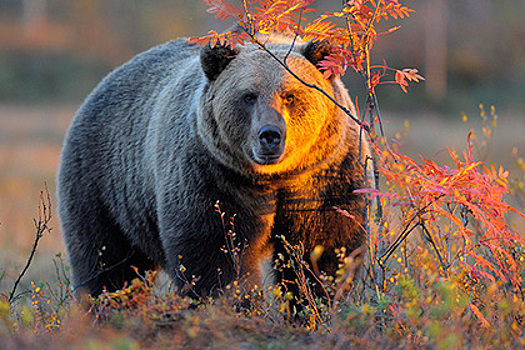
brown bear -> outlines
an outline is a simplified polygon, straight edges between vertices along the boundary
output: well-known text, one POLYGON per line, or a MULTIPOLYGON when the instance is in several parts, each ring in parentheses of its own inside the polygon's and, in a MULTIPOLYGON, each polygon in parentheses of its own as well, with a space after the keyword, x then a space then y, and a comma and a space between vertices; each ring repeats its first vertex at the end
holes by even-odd
MULTIPOLYGON (((311 251, 320 244, 325 252, 317 263, 318 269, 332 275, 339 265, 334 250, 344 246, 349 253, 364 244, 365 198, 352 192, 364 186, 364 171, 360 164, 367 148, 366 142, 360 140, 359 126, 323 94, 299 82, 266 52, 251 44, 230 48, 222 46, 200 48, 179 39, 154 48, 137 56, 107 76, 88 97, 77 113, 65 139, 58 176, 58 198, 62 232, 69 255, 75 289, 94 295, 119 288, 136 276, 136 272, 162 267, 182 291, 196 297, 213 295, 238 277, 244 277, 252 284, 282 282, 283 288, 294 289, 295 273, 278 259, 289 255, 284 243, 304 246, 304 260, 309 262, 311 251), (268 261, 275 267, 268 272, 261 266, 268 261), (225 215, 217 214, 217 205, 225 215)), ((341 104, 354 110, 347 92, 338 78, 325 79, 315 65, 330 52, 329 45, 319 42, 294 44, 266 37, 267 48, 290 67, 305 82, 317 85, 341 104)))

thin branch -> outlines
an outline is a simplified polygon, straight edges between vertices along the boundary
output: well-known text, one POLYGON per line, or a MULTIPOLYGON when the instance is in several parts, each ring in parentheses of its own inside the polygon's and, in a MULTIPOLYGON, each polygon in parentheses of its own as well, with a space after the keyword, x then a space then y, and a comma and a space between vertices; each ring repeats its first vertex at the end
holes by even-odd
POLYGON ((378 1, 374 10, 374 12, 372 16, 371 17, 366 29, 365 34, 367 37, 366 45, 368 46, 369 41, 372 35, 368 34, 371 29, 373 26, 373 24, 377 16, 380 5, 382 1, 383 0, 378 0, 378 1))
POLYGON ((374 100, 373 101, 375 108, 375 113, 378 119, 381 135, 384 139, 385 141, 385 145, 388 146, 388 141, 385 136, 385 133, 383 125, 381 118, 378 100, 377 101, 377 96, 375 92, 374 91, 372 95, 374 100))
POLYGON ((291 53, 295 45, 295 43, 299 35, 299 28, 300 28, 303 11, 303 9, 300 10, 298 21, 294 37, 292 42, 290 46, 288 51, 284 57, 283 61, 286 65, 287 64, 287 60, 291 53))
POLYGON ((382 256, 378 260, 381 266, 388 259, 397 248, 419 224, 419 223, 414 224, 410 229, 410 224, 417 218, 421 216, 433 203, 445 195, 441 195, 434 198, 431 202, 427 203, 424 207, 419 209, 416 213, 414 213, 401 233, 382 256))
POLYGON ((420 223, 416 223, 411 228, 410 225, 405 226, 404 230, 403 231, 398 237, 395 241, 378 260, 380 266, 383 266, 384 264, 398 247, 399 247, 399 245, 403 243, 408 236, 419 224, 420 223))
POLYGON ((301 78, 294 72, 280 59, 272 52, 258 39, 253 35, 247 32, 251 39, 255 43, 263 50, 267 53, 274 59, 289 73, 302 84, 308 87, 318 91, 326 97, 338 107, 342 110, 357 124, 361 127, 363 127, 363 125, 358 118, 355 117, 347 108, 342 105, 329 94, 317 85, 308 83, 301 78))
POLYGON ((9 296, 8 302, 11 303, 18 297, 15 293, 23 277, 26 273, 30 266, 36 253, 37 248, 40 240, 43 236, 46 231, 51 233, 51 229, 48 225, 52 217, 51 212, 51 202, 49 192, 47 187, 47 183, 45 183, 45 189, 40 193, 39 216, 38 222, 36 219, 34 220, 35 228, 35 237, 31 251, 29 256, 24 267, 16 279, 12 289, 9 296))
POLYGON ((288 51, 284 57, 283 61, 287 66, 287 60, 291 53, 295 45, 296 40, 299 34, 296 32, 294 36, 294 38, 290 46, 288 51))
MULTIPOLYGON (((348 14, 345 17, 345 23, 348 34, 349 40, 350 43, 352 48, 355 48, 355 44, 354 39, 352 35, 352 31, 350 23, 350 18, 348 14)), ((350 52, 355 64, 357 61, 357 57, 354 50, 350 50, 350 52)), ((361 76, 364 80, 366 78, 365 77, 364 73, 360 70, 358 72, 361 76)), ((343 9, 347 6, 346 1, 347 0, 343 0, 343 9)))
POLYGON ((427 228, 424 220, 420 217, 419 225, 421 226, 424 233, 424 238, 431 243, 432 246, 434 250, 442 268, 444 277, 448 278, 447 267, 441 254, 438 249, 436 244, 427 228))

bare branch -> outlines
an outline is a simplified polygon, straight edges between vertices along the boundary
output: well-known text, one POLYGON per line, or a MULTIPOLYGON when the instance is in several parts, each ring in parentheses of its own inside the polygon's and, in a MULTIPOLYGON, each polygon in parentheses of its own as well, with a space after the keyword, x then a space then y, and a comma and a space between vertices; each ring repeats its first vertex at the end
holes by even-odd
POLYGON ((267 53, 274 59, 289 73, 302 84, 308 87, 318 91, 321 93, 342 110, 357 124, 363 128, 363 125, 358 118, 355 117, 347 108, 342 105, 329 94, 317 85, 308 83, 301 78, 294 72, 290 69, 288 65, 280 59, 263 44, 256 36, 251 34, 247 32, 251 39, 255 43, 263 50, 267 53))
POLYGON ((43 236, 45 232, 51 233, 51 229, 48 225, 50 221, 52 216, 51 211, 51 202, 49 192, 47 186, 47 182, 44 185, 44 190, 40 193, 39 216, 38 221, 34 218, 35 230, 35 237, 31 251, 29 256, 24 267, 16 279, 8 299, 9 303, 13 302, 19 295, 15 294, 19 284, 21 280, 26 273, 30 266, 36 253, 37 248, 40 240, 43 236))

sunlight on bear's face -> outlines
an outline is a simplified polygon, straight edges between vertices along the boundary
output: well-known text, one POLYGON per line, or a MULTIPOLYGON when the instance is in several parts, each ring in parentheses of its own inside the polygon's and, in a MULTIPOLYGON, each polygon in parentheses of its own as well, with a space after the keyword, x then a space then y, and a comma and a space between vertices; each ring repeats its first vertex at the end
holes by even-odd
MULTIPOLYGON (((265 52, 259 50, 239 54, 218 78, 210 92, 215 95, 212 106, 219 130, 220 136, 229 145, 241 145, 242 157, 252 172, 269 174, 291 171, 313 164, 318 160, 311 154, 313 145, 318 147, 323 144, 322 133, 332 121, 335 110, 334 104, 319 92, 301 83, 265 52)), ((324 79, 314 65, 296 52, 286 59, 289 66, 305 82, 319 86, 333 96, 333 90, 329 80, 324 79)), ((321 158, 318 149, 315 157, 321 158)))

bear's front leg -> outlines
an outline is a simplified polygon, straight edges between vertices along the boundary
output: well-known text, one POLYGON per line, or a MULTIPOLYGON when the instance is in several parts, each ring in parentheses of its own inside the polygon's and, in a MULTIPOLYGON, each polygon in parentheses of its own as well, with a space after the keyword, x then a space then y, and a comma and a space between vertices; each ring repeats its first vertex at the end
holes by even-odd
POLYGON ((268 243, 273 215, 271 209, 267 212, 256 211, 238 195, 235 201, 231 195, 217 195, 212 191, 205 195, 193 195, 175 202, 180 204, 161 207, 159 225, 167 263, 165 269, 171 275, 182 294, 198 298, 204 298, 215 295, 236 279, 247 283, 247 288, 251 288, 254 284, 260 284, 262 276, 261 260, 269 256, 268 243), (218 201, 214 198, 224 198, 218 201))
POLYGON ((298 312, 306 305, 316 299, 328 299, 332 297, 322 283, 322 275, 337 277, 336 273, 344 262, 338 252, 344 251, 346 256, 355 256, 356 266, 350 267, 356 269, 361 259, 358 255, 363 251, 366 235, 364 230, 365 208, 364 198, 352 193, 352 186, 345 187, 342 182, 339 186, 327 186, 317 193, 312 190, 308 191, 284 193, 280 199, 281 204, 277 212, 272 235, 275 249, 274 257, 276 276, 284 292, 289 292, 295 297, 291 304, 298 312), (317 253, 312 254, 317 249, 317 253))

